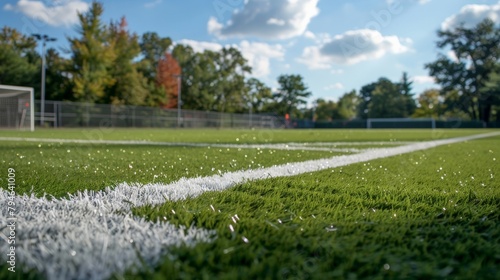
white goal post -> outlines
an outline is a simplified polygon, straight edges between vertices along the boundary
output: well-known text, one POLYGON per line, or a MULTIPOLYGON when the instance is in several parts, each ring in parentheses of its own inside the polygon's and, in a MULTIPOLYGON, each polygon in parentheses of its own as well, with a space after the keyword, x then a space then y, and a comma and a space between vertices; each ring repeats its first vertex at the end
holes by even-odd
POLYGON ((34 92, 33 88, 7 85, 0 85, 0 128, 11 128, 34 131, 35 127, 34 96, 34 92))
POLYGON ((375 118, 371 119, 367 119, 367 129, 378 128, 429 128, 436 129, 436 122, 434 118, 375 118))

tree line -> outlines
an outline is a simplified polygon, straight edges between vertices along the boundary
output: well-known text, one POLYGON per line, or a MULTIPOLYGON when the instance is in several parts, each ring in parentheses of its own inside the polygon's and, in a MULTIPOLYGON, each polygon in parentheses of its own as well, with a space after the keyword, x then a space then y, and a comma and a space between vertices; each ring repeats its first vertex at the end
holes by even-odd
MULTIPOLYGON (((245 112, 274 114, 325 121, 341 119, 391 118, 414 117, 454 118, 488 121, 500 120, 500 27, 488 18, 471 29, 462 25, 450 31, 438 31, 437 47, 444 52, 453 52, 454 58, 441 52, 435 61, 424 65, 441 88, 426 90, 417 96, 413 91, 411 79, 406 72, 395 82, 383 77, 356 90, 348 91, 336 101, 321 99, 315 100, 312 108, 306 106, 308 98, 312 95, 301 75, 289 74, 280 75, 277 79, 279 87, 273 90, 260 80, 251 76, 252 70, 247 61, 237 48, 225 47, 218 51, 195 52, 189 45, 175 44, 169 37, 162 37, 153 31, 140 35, 128 32, 126 18, 105 24, 102 19, 103 5, 95 0, 87 12, 79 14, 79 23, 76 37, 68 37, 69 47, 59 51, 50 47, 46 53, 46 99, 124 105, 160 106, 166 108, 176 108, 178 104, 178 93, 180 89, 183 109, 239 113, 245 112)), ((0 31, 0 83, 34 87, 39 99, 40 85, 41 55, 37 53, 38 42, 29 34, 24 34, 5 25, 0 31)))

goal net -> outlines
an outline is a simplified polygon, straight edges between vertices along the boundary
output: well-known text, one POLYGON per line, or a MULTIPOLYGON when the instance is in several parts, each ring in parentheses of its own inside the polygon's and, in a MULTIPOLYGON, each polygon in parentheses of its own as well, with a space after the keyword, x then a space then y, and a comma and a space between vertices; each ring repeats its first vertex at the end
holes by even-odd
POLYGON ((34 93, 33 88, 13 86, 0 85, 0 128, 5 128, 25 130, 29 130, 34 131, 34 123, 35 119, 34 108, 34 93))
POLYGON ((434 119, 430 118, 418 118, 414 119, 410 118, 381 118, 377 119, 367 119, 367 129, 380 128, 390 129, 405 128, 427 128, 436 129, 436 123, 434 119))

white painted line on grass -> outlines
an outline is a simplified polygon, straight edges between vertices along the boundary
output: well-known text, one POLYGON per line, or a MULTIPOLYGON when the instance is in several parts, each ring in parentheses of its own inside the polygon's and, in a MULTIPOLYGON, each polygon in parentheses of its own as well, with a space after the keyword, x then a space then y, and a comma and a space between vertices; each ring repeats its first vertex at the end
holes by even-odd
MULTIPOLYGON (((50 279, 105 279, 115 274, 119 275, 130 269, 143 269, 143 263, 149 268, 158 263, 163 257, 169 256, 169 247, 183 244, 193 246, 200 242, 210 242, 214 237, 214 232, 203 229, 192 228, 188 229, 178 228, 166 222, 153 222, 131 216, 130 209, 135 206, 163 204, 166 200, 179 200, 197 196, 208 191, 222 191, 245 181, 296 175, 423 150, 443 145, 500 135, 500 132, 417 143, 404 146, 367 151, 359 154, 339 156, 323 159, 282 165, 259 169, 233 172, 200 178, 183 179, 167 185, 153 183, 144 185, 123 183, 115 187, 96 192, 88 191, 79 192, 67 198, 58 199, 38 198, 33 195, 13 196, 17 211, 16 216, 16 257, 26 267, 37 270, 50 279)), ((0 237, 6 241, 9 230, 7 226, 7 207, 2 207, 0 225, 0 237)), ((7 205, 9 194, 6 190, 0 188, 0 205, 7 205)), ((9 244, 0 241, 0 252, 7 252, 9 244)), ((6 255, 2 253, 2 258, 6 259, 6 255)))
POLYGON ((160 146, 183 147, 197 147, 204 148, 209 146, 216 148, 230 148, 253 149, 266 149, 289 150, 329 151, 347 153, 357 153, 365 151, 364 149, 348 148, 335 148, 336 142, 322 144, 328 144, 332 147, 311 146, 297 143, 255 144, 229 144, 207 143, 192 143, 170 142, 160 142, 136 140, 96 140, 74 139, 41 138, 6 137, 0 137, 0 141, 12 141, 46 143, 65 143, 88 144, 97 144, 101 145, 105 144, 110 145, 141 145, 160 146))
MULTIPOLYGON (((310 146, 354 146, 363 145, 374 146, 393 145, 404 145, 414 143, 418 141, 365 141, 367 142, 361 141, 356 141, 354 142, 314 142, 306 143, 306 145, 310 146)), ((304 143, 288 143, 291 145, 296 145, 298 146, 305 145, 304 143)))

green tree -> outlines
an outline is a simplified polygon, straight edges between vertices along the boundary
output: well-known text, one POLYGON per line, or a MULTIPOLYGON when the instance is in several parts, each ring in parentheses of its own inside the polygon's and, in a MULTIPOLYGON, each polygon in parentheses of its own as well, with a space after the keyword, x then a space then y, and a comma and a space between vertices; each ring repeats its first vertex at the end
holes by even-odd
POLYGON ((133 61, 140 53, 140 49, 137 35, 131 34, 127 31, 127 23, 125 17, 118 23, 111 23, 108 29, 109 42, 113 49, 114 59, 108 70, 108 74, 113 77, 114 83, 106 88, 106 94, 102 100, 104 103, 128 105, 143 105, 148 94, 147 80, 138 71, 136 65, 133 61))
POLYGON ((239 112, 246 111, 247 107, 245 96, 246 92, 245 81, 245 75, 251 73, 251 69, 248 65, 242 54, 235 48, 224 48, 217 52, 205 50, 201 53, 194 52, 191 47, 178 44, 174 48, 172 54, 178 62, 181 68, 182 75, 182 92, 183 108, 198 110, 204 110, 224 112, 239 112))
POLYGON ((433 118, 437 119, 444 113, 446 106, 444 103, 444 99, 441 95, 440 90, 436 89, 429 89, 420 94, 418 98, 418 106, 414 113, 413 113, 412 117, 419 118, 433 118))
POLYGON ((68 73, 69 65, 71 61, 60 56, 60 54, 53 48, 49 48, 46 53, 46 98, 49 100, 73 100, 72 89, 72 85, 68 73))
POLYGON ((168 37, 161 38, 156 32, 147 32, 142 35, 140 42, 140 46, 141 52, 144 57, 139 64, 139 69, 148 80, 153 82, 156 81, 156 77, 159 63, 161 59, 165 56, 169 49, 172 45, 172 40, 168 37))
POLYGON ((102 102, 106 97, 106 88, 113 86, 115 82, 109 71, 115 59, 114 44, 110 44, 108 30, 101 20, 103 12, 103 7, 101 3, 94 1, 87 12, 78 15, 80 23, 78 31, 80 38, 69 38, 72 63, 72 67, 71 71, 72 77, 74 98, 79 101, 93 102, 102 102))
POLYGON ((278 114, 283 116, 287 114, 291 117, 295 117, 299 111, 299 105, 303 105, 307 103, 306 98, 310 97, 312 93, 308 91, 308 87, 304 84, 303 79, 301 75, 280 75, 278 78, 279 87, 277 91, 273 94, 274 104, 274 109, 278 114))
POLYGON ((40 76, 41 62, 40 57, 35 50, 37 43, 33 38, 23 35, 15 29, 5 26, 0 30, 0 83, 4 84, 26 86, 35 88, 35 92, 39 94, 40 84, 40 76))
POLYGON ((147 80, 147 88, 148 93, 144 101, 145 105, 152 106, 156 106, 164 104, 167 104, 167 93, 164 87, 159 84, 158 80, 159 64, 172 45, 172 40, 168 37, 163 38, 154 32, 147 32, 142 35, 139 44, 143 58, 137 65, 137 69, 147 80))
POLYGON ((385 78, 380 78, 371 94, 371 98, 370 103, 368 107, 368 114, 367 114, 369 118, 396 118, 407 117, 406 106, 406 97, 400 92, 400 88, 399 84, 396 84, 385 78))
POLYGON ((212 57, 215 55, 208 51, 201 53, 197 53, 189 46, 179 44, 174 47, 172 54, 178 62, 181 68, 181 72, 183 73, 182 80, 181 92, 183 104, 183 108, 187 109, 208 111, 210 110, 214 110, 215 98, 213 93, 214 89, 217 72, 216 66, 212 57))
POLYGON ((481 90, 482 92, 491 103, 492 107, 492 111, 491 120, 500 121, 500 68, 500 64, 497 64, 494 72, 490 73, 486 81, 485 82, 484 86, 481 90))
POLYGON ((451 30, 438 31, 439 40, 436 45, 442 49, 451 49, 457 58, 457 62, 440 53, 436 62, 425 64, 430 73, 443 88, 443 93, 456 90, 461 97, 461 102, 465 102, 464 106, 464 111, 469 114, 472 119, 479 119, 485 121, 489 121, 491 116, 492 108, 499 93, 494 91, 484 90, 488 81, 490 74, 494 72, 500 56, 500 28, 490 19, 486 19, 473 28, 465 28, 463 24, 451 30))
POLYGON ((443 93, 443 90, 441 90, 441 94, 444 99, 444 106, 443 118, 448 119, 454 119, 471 120, 471 117, 469 113, 467 113, 469 108, 471 107, 467 106, 468 102, 466 95, 460 94, 458 90, 453 90, 447 91, 443 93))
POLYGON ((358 108, 361 100, 360 99, 355 90, 352 90, 352 91, 344 94, 339 100, 337 104, 337 107, 339 118, 344 119, 353 119, 357 116, 358 112, 358 108))
POLYGON ((212 59, 214 60, 217 73, 213 86, 215 98, 215 109, 219 112, 236 112, 241 111, 245 101, 243 97, 245 93, 245 74, 251 74, 251 67, 247 65, 247 61, 243 56, 240 51, 232 47, 228 48, 224 48, 213 55, 212 59))
POLYGON ((251 111, 255 113, 259 113, 267 110, 266 105, 269 104, 272 99, 272 90, 262 82, 255 78, 249 78, 245 83, 245 93, 243 97, 246 104, 251 111))
POLYGON ((403 96, 404 102, 405 103, 401 105, 405 107, 405 116, 409 116, 413 114, 416 108, 416 104, 414 99, 414 95, 412 92, 412 86, 413 82, 409 80, 408 74, 404 71, 402 76, 401 81, 399 85, 400 89, 400 92, 403 96))
POLYGON ((314 101, 314 120, 317 121, 330 121, 340 119, 337 103, 333 101, 329 100, 327 101, 321 98, 314 101))
POLYGON ((358 109, 358 116, 364 119, 369 118, 402 118, 409 117, 414 110, 416 105, 411 93, 412 87, 411 88, 412 82, 410 82, 405 72, 400 83, 394 83, 388 79, 382 77, 377 81, 363 86, 360 91, 360 97, 358 109))
POLYGON ((363 86, 360 90, 360 95, 359 93, 360 99, 358 109, 358 116, 362 118, 363 119, 368 119, 369 107, 372 100, 372 94, 376 87, 378 82, 374 82, 363 86))

